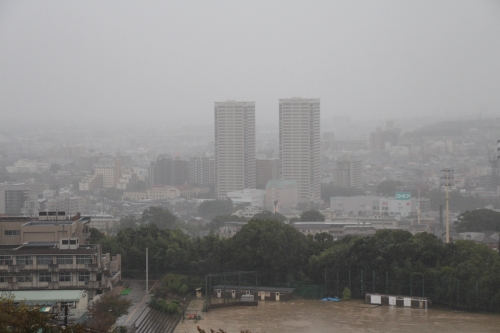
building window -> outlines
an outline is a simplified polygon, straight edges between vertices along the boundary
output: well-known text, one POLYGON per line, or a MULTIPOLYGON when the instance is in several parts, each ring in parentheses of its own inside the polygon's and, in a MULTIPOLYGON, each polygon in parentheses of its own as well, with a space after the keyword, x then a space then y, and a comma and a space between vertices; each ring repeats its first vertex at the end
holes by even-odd
POLYGON ((24 275, 18 275, 17 277, 17 281, 20 282, 32 282, 33 280, 33 279, 32 275, 27 275, 28 274, 24 275))
POLYGON ((58 281, 63 282, 72 281, 72 277, 70 272, 62 272, 64 273, 59 273, 59 276, 58 281))
POLYGON ((4 282, 8 282, 8 279, 12 277, 11 276, 0 274, 0 283, 4 282))
POLYGON ((78 281, 82 282, 85 281, 90 281, 90 273, 88 272, 79 272, 78 275, 78 281))
POLYGON ((15 236, 20 235, 20 230, 5 230, 4 234, 7 236, 15 236))
POLYGON ((92 262, 92 255, 80 255, 76 257, 76 260, 77 264, 91 264, 92 262))
POLYGON ((8 265, 12 264, 12 257, 10 256, 0 256, 0 265, 8 265))
POLYGON ((73 264, 73 256, 69 256, 68 255, 64 256, 57 256, 57 264, 73 264))
POLYGON ((52 256, 37 256, 36 258, 38 266, 39 265, 48 265, 53 263, 53 259, 52 256))
POLYGON ((38 277, 38 281, 41 282, 51 282, 51 273, 44 272, 40 272, 38 277))
POLYGON ((32 265, 33 263, 33 261, 32 256, 17 256, 16 259, 16 263, 19 265, 32 265))

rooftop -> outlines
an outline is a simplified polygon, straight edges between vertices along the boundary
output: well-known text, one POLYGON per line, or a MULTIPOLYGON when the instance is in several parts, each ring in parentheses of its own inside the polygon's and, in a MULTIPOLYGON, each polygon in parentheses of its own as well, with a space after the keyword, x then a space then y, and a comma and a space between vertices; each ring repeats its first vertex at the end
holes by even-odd
POLYGON ((85 290, 26 290, 24 291, 12 291, 6 292, 12 294, 15 302, 25 301, 28 303, 43 305, 44 304, 48 304, 59 301, 68 302, 78 302, 81 298, 86 296, 85 290))

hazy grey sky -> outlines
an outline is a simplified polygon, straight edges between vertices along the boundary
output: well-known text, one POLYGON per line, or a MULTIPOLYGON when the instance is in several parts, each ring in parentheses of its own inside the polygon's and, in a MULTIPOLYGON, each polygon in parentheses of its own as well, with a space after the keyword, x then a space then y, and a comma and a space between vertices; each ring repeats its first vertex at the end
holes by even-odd
POLYGON ((13 1, 1 0, 0 8, 0 121, 42 122, 59 119, 61 125, 71 126, 74 121, 87 123, 108 122, 147 123, 213 124, 213 102, 231 99, 256 101, 257 125, 278 125, 278 99, 296 96, 321 98, 322 119, 349 113, 354 118, 399 117, 403 114, 442 115, 449 113, 500 115, 500 1, 419 0, 391 1, 138 1, 13 1))

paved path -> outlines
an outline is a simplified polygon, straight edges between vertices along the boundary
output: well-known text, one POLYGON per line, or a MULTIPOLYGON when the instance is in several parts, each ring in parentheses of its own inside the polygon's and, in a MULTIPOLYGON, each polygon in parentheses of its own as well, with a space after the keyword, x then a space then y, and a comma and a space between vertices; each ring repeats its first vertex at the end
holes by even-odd
MULTIPOLYGON (((146 293, 145 280, 123 280, 123 284, 127 287, 132 289, 128 295, 122 295, 121 297, 132 301, 132 305, 129 309, 129 313, 119 318, 116 323, 117 326, 130 326, 139 316, 142 312, 148 305, 151 295, 146 293)), ((151 286, 149 290, 151 292, 157 281, 149 281, 149 286, 151 286)))

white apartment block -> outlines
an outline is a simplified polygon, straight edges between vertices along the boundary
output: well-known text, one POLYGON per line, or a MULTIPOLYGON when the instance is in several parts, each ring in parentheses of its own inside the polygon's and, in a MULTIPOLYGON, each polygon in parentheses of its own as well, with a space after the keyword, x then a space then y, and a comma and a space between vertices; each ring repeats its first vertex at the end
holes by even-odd
POLYGON ((227 101, 225 102, 215 102, 214 112, 215 120, 215 164, 216 186, 216 196, 219 198, 226 198, 229 192, 242 190, 246 188, 256 188, 255 141, 255 102, 245 102, 227 101))
POLYGON ((279 104, 279 153, 281 161, 281 178, 287 180, 295 180, 298 185, 298 196, 299 202, 320 202, 320 179, 321 175, 320 168, 320 99, 304 99, 297 97, 288 99, 280 99, 279 104))

